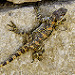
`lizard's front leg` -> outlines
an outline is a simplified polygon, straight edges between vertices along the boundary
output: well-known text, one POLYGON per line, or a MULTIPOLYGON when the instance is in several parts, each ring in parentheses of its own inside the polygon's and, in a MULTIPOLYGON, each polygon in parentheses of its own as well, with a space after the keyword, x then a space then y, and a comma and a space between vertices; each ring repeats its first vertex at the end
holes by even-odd
POLYGON ((54 28, 56 31, 58 28, 58 26, 64 23, 65 20, 66 22, 66 18, 65 18, 61 21, 59 21, 55 23, 54 28))

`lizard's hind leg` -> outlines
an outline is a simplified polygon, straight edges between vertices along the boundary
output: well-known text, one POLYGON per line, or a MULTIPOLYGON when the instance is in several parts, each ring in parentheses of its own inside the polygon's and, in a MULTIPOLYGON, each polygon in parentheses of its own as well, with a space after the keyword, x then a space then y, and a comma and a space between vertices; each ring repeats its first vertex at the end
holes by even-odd
POLYGON ((23 38, 23 44, 25 44, 29 41, 30 37, 31 37, 29 32, 21 31, 20 32, 20 28, 19 30, 16 25, 11 21, 10 20, 11 24, 6 24, 9 26, 10 26, 9 32, 10 31, 11 31, 17 34, 22 36, 23 38))
POLYGON ((14 31, 13 32, 20 35, 24 35, 24 31, 22 32, 18 29, 16 25, 11 21, 10 20, 11 24, 6 24, 12 28, 8 30, 10 31, 14 31))
POLYGON ((33 63, 35 58, 36 58, 40 61, 41 61, 43 57, 42 54, 46 51, 42 48, 38 49, 38 50, 33 52, 32 55, 32 61, 33 59, 32 63, 33 63))

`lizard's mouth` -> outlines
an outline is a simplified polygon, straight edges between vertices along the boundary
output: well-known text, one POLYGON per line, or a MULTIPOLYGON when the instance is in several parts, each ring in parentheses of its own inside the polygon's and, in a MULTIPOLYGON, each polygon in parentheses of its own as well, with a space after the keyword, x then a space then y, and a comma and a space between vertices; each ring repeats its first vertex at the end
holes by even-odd
POLYGON ((56 22, 64 19, 64 15, 66 14, 67 10, 66 8, 59 8, 59 9, 53 12, 54 17, 55 15, 55 20, 56 22))

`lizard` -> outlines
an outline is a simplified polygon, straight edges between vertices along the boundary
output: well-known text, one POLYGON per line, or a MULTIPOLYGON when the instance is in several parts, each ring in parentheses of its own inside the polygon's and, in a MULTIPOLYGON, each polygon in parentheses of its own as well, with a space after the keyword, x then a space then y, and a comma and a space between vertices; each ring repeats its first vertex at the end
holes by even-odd
MULTIPOLYGON (((40 26, 39 26, 31 32, 30 31, 30 35, 29 33, 20 32, 20 31, 12 21, 10 22, 13 24, 9 25, 11 24, 8 24, 12 29, 9 30, 12 31, 17 34, 24 34, 28 36, 28 40, 30 41, 25 41, 27 42, 22 46, 14 53, 6 60, 0 63, 0 67, 7 65, 7 64, 15 59, 22 54, 23 54, 31 50, 33 51, 32 54, 32 61, 33 59, 32 63, 36 57, 40 62, 42 59, 42 54, 44 53, 45 49, 43 49, 41 43, 42 45, 42 42, 50 36, 54 29, 56 29, 57 26, 61 23, 62 23, 62 22, 67 11, 67 9, 65 8, 59 8, 59 9, 54 11, 51 16, 50 18, 50 16, 46 18, 41 18, 40 21, 41 22, 40 26), (29 39, 30 37, 30 40, 29 39)), ((25 38, 26 40, 26 37, 25 38)))

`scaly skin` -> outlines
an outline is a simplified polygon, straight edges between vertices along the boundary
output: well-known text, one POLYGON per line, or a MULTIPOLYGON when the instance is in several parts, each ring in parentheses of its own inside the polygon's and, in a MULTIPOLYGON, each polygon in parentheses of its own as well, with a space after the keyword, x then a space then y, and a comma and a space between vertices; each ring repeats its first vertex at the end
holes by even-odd
MULTIPOLYGON (((31 50, 33 50, 32 57, 33 60, 32 63, 36 57, 38 60, 42 60, 42 55, 44 51, 44 48, 43 50, 41 46, 42 42, 43 41, 48 38, 46 37, 49 37, 49 34, 50 36, 53 31, 54 28, 55 30, 56 24, 60 24, 58 23, 62 22, 63 18, 67 11, 67 9, 63 8, 61 8, 57 10, 53 12, 51 17, 44 18, 39 21, 43 22, 45 23, 43 23, 37 28, 32 32, 31 33, 32 40, 29 41, 24 44, 26 45, 24 45, 17 50, 16 53, 12 54, 11 57, 10 57, 5 61, 0 64, 0 67, 7 65, 7 64, 22 54, 23 54, 28 51, 31 50)), ((15 33, 20 34, 19 29, 17 29, 17 28, 12 21, 13 26, 9 25, 9 26, 13 27, 13 29, 9 31, 14 31, 15 33)), ((22 33, 24 34, 23 31, 22 33)))

